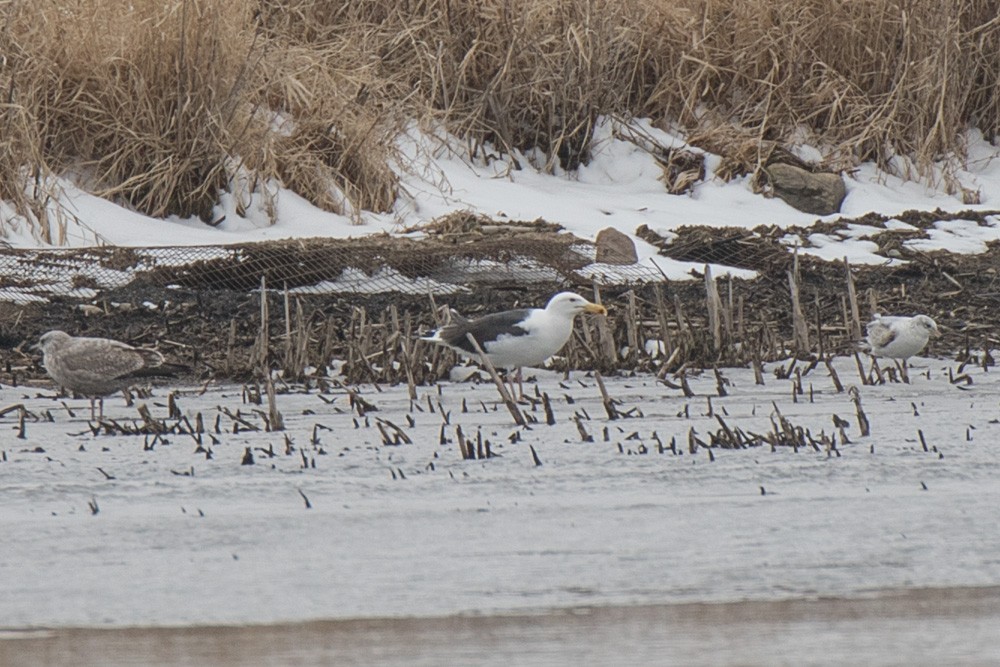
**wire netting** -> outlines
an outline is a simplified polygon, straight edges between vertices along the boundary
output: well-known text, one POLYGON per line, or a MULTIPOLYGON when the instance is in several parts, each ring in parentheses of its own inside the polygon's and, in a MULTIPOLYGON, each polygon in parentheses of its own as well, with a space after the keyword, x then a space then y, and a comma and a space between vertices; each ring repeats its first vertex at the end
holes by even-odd
POLYGON ((268 289, 287 290, 296 294, 370 294, 389 293, 445 295, 486 285, 495 286, 547 283, 562 285, 619 285, 659 279, 657 272, 637 264, 619 265, 596 263, 594 245, 567 234, 534 234, 496 238, 488 237, 450 242, 382 237, 346 240, 328 239, 289 240, 222 246, 173 247, 100 247, 70 250, 0 249, 0 299, 22 303, 56 297, 96 298, 105 292, 130 286, 177 287, 205 292, 216 290, 248 291, 260 289, 262 282, 268 289))

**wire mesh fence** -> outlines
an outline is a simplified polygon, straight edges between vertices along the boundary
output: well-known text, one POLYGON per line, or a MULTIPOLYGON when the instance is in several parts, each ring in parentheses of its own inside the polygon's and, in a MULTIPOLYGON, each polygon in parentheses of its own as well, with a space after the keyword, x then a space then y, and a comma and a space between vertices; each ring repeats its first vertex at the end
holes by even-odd
POLYGON ((47 250, 0 249, 0 299, 20 303, 42 300, 54 296, 88 299, 131 286, 176 287, 207 292, 226 290, 247 292, 265 287, 300 294, 374 294, 385 293, 445 295, 482 286, 494 286, 550 283, 564 286, 633 284, 659 279, 657 272, 637 264, 619 265, 596 263, 594 245, 570 235, 528 235, 447 242, 381 237, 348 240, 326 239, 292 240, 222 246, 130 248, 102 247, 72 250, 47 250))

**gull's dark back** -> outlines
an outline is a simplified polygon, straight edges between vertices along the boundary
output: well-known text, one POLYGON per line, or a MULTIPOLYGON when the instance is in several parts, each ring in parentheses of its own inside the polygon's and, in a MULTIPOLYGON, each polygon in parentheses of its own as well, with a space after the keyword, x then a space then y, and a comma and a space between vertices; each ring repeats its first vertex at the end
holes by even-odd
POLYGON ((477 352, 468 339, 466 334, 471 333, 481 347, 485 347, 484 343, 495 340, 502 336, 522 336, 528 332, 519 324, 527 318, 532 309, 518 309, 486 315, 472 320, 453 316, 451 322, 438 330, 437 336, 441 341, 452 347, 460 349, 474 356, 477 352))

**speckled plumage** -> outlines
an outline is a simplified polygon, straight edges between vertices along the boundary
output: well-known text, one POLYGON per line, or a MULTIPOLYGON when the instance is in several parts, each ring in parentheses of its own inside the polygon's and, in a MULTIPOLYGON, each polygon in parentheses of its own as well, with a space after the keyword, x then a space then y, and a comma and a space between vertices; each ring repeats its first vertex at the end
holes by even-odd
POLYGON ((83 395, 93 400, 109 395, 135 384, 144 378, 173 376, 183 370, 182 366, 164 363, 164 357, 159 351, 134 347, 118 341, 106 338, 74 337, 62 331, 54 330, 43 334, 37 347, 43 352, 43 365, 50 377, 64 389, 83 395))

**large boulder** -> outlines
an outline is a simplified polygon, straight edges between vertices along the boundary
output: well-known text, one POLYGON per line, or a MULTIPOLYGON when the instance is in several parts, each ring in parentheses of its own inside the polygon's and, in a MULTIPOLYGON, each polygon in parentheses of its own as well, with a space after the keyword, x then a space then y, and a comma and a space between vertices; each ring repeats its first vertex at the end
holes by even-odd
POLYGON ((601 263, 623 265, 634 264, 639 260, 634 242, 629 236, 614 228, 608 227, 598 233, 596 239, 596 262, 601 263))
POLYGON ((846 187, 840 175, 832 173, 815 173, 792 165, 781 163, 767 165, 764 170, 775 195, 791 206, 804 212, 817 215, 827 215, 839 212, 841 204, 846 196, 846 187))

